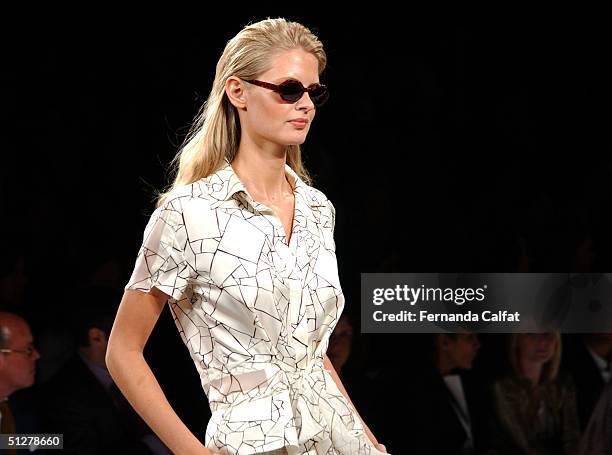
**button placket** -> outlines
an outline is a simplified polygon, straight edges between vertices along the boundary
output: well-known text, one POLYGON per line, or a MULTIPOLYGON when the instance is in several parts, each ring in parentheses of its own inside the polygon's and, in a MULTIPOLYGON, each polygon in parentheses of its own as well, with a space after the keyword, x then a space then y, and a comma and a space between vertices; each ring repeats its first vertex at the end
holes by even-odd
POLYGON ((290 320, 292 331, 295 325, 297 329, 297 327, 300 315, 301 297, 301 288, 295 279, 288 278, 289 286, 289 300, 290 320))
POLYGON ((304 288, 300 271, 298 269, 297 257, 293 255, 292 262, 293 278, 289 279, 290 293, 290 309, 292 317, 292 335, 294 346, 297 352, 296 359, 298 368, 303 368, 307 365, 311 346, 308 344, 308 323, 306 302, 303 301, 303 296, 304 288))
POLYGON ((294 320, 297 325, 300 315, 303 288, 301 276, 301 272, 299 269, 298 256, 297 252, 299 245, 299 230, 295 225, 296 221, 294 219, 294 225, 289 245, 288 246, 287 271, 290 277, 290 294, 291 300, 290 304, 294 307, 297 315, 294 320))
POLYGON ((288 330, 291 338, 295 338, 293 347, 300 353, 297 357, 301 360, 300 368, 304 367, 310 347, 302 344, 306 339, 308 330, 306 314, 306 308, 302 308, 302 300, 303 286, 298 261, 298 253, 301 246, 299 239, 300 226, 296 214, 299 213, 298 207, 299 201, 297 195, 294 210, 294 216, 290 240, 286 243, 286 234, 282 221, 271 208, 254 200, 246 192, 245 196, 249 204, 271 223, 275 232, 274 236, 278 238, 282 236, 285 242, 274 240, 276 253, 284 264, 284 269, 281 275, 288 287, 289 295, 289 313, 288 330), (276 236, 276 231, 281 234, 276 236))

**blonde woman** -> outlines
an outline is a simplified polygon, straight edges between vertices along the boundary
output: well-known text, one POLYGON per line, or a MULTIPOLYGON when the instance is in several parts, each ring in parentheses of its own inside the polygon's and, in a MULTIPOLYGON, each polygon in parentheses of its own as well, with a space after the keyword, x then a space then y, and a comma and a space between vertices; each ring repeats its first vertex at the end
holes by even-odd
POLYGON ((283 19, 269 19, 247 26, 228 42, 217 64, 212 90, 176 159, 176 176, 172 187, 161 196, 145 230, 144 239, 110 334, 106 358, 110 373, 130 403, 175 454, 250 454, 254 453, 303 454, 374 454, 387 453, 359 416, 326 354, 329 337, 343 310, 345 300, 339 283, 334 240, 335 208, 323 193, 313 187, 301 159, 300 146, 305 140, 317 111, 328 99, 328 89, 318 80, 327 63, 322 43, 303 25, 283 19), (143 357, 143 349, 166 301, 198 372, 212 412, 205 434, 205 448, 176 415, 143 357))
POLYGON ((561 353, 561 338, 559 333, 524 333, 511 335, 509 341, 509 352, 510 374, 496 381, 493 388, 495 408, 497 419, 496 436, 492 438, 496 446, 498 454, 571 454, 577 445, 579 434, 579 430, 576 406, 575 390, 570 376, 559 372, 561 353))

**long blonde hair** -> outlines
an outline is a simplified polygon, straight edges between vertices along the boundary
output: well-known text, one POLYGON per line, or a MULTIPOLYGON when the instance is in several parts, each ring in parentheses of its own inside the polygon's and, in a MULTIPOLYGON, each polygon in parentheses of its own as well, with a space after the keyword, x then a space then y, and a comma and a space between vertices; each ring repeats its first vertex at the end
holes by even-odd
MULTIPOLYGON (((230 162, 234 159, 240 141, 240 126, 238 113, 227 97, 225 90, 225 82, 231 75, 247 80, 256 78, 270 68, 271 57, 282 51, 300 48, 312 54, 318 59, 319 76, 325 69, 327 58, 321 42, 310 30, 301 24, 282 18, 268 19, 246 26, 233 38, 229 40, 216 66, 215 78, 208 98, 199 111, 183 143, 170 165, 171 174, 174 174, 174 181, 165 192, 158 194, 157 206, 161 205, 171 191, 180 186, 192 183, 213 173, 221 167, 226 158, 230 162)), ((288 145, 287 152, 287 163, 306 183, 311 184, 311 179, 302 162, 300 145, 288 145)))

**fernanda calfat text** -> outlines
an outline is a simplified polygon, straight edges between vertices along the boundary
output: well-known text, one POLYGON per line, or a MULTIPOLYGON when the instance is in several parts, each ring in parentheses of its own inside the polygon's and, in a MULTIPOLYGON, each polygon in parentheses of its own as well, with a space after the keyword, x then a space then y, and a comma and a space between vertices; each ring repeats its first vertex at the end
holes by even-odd
POLYGON ((424 310, 418 311, 413 311, 401 310, 403 311, 392 313, 385 313, 382 311, 375 311, 373 314, 374 321, 379 322, 474 322, 520 322, 520 312, 509 312, 506 310, 494 311, 486 310, 479 313, 478 312, 468 311, 464 313, 435 313, 424 310))

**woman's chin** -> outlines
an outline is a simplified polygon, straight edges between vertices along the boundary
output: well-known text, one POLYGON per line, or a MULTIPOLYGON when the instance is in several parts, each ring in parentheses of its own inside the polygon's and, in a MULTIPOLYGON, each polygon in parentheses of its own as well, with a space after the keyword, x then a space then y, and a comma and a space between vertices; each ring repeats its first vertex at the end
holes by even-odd
POLYGON ((300 145, 304 143, 306 139, 307 135, 307 130, 296 130, 291 132, 291 134, 284 134, 281 141, 287 145, 300 145))
POLYGON ((305 139, 304 139, 300 141, 288 141, 285 145, 289 146, 294 145, 302 145, 305 141, 305 139))
POLYGON ((287 145, 302 145, 306 140, 306 134, 298 136, 297 135, 286 139, 285 141, 287 145))

